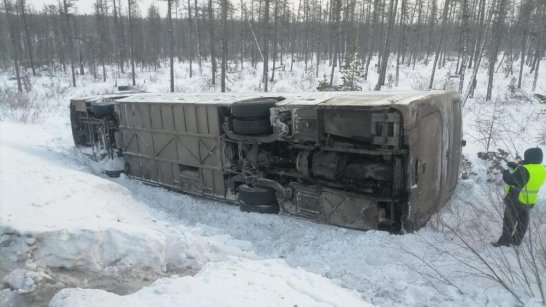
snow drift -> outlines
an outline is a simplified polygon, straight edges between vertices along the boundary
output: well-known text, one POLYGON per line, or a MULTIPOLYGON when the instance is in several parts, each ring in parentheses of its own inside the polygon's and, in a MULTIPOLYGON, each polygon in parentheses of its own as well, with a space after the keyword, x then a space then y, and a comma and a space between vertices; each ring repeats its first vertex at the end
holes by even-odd
POLYGON ((359 293, 341 288, 330 280, 315 274, 310 273, 300 268, 294 269, 281 260, 251 260, 240 258, 231 258, 225 261, 207 264, 194 276, 176 277, 160 279, 150 286, 129 295, 121 296, 101 290, 83 289, 65 289, 56 294, 50 303, 50 307, 75 307, 96 306, 98 301, 102 306, 209 306, 213 307, 226 306, 353 306, 372 306, 362 301, 359 293))

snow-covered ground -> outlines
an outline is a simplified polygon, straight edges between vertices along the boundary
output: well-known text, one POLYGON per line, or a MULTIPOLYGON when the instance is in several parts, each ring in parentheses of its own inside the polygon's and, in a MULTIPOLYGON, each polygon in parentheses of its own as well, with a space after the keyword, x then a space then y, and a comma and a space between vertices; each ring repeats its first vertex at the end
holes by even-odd
MULTIPOLYGON (((0 128, 0 278, 5 282, 0 294, 0 306, 50 305, 55 306, 328 306, 484 306, 535 305, 541 301, 532 270, 523 264, 528 282, 518 270, 522 252, 509 248, 494 249, 488 244, 500 235, 502 207, 498 195, 502 186, 492 161, 478 158, 478 152, 504 150, 509 160, 522 155, 526 148, 539 145, 546 153, 546 106, 519 92, 509 93, 511 78, 498 73, 493 101, 484 102, 485 76, 479 76, 476 96, 467 102, 464 109, 466 147, 461 179, 454 199, 421 230, 401 236, 378 231, 364 232, 317 224, 291 217, 242 213, 236 207, 152 187, 124 177, 113 179, 105 177, 100 171, 104 163, 91 161, 73 147, 67 106, 70 98, 108 93, 115 89, 113 81, 105 83, 90 79, 79 79, 80 87, 69 88, 69 76, 37 78, 31 86, 29 123, 16 123, 13 119, 21 119, 21 110, 2 109, 0 128), (492 274, 485 263, 507 282, 506 289, 487 276, 492 274), (41 109, 35 117, 31 111, 41 109)), ((323 64, 318 79, 311 73, 304 73, 300 63, 296 63, 294 72, 278 71, 271 89, 282 92, 313 90, 329 69, 323 64)), ((228 88, 233 91, 258 91, 260 73, 246 65, 244 70, 229 74, 228 88)), ((176 89, 181 92, 212 91, 208 76, 187 78, 184 62, 177 66, 176 89)), ((428 82, 429 68, 421 66, 414 70, 403 67, 399 89, 422 89, 428 82)), ((167 72, 138 72, 138 86, 144 91, 168 91, 167 72)), ((535 219, 531 229, 533 236, 546 235, 546 188, 532 213, 535 219)), ((437 71, 436 88, 452 88, 456 82, 448 78, 450 67, 437 71)), ((538 258, 537 276, 546 276, 545 260, 538 258)), ((15 87, 6 75, 0 75, 0 88, 15 87)), ((372 72, 370 81, 361 83, 364 89, 374 88, 376 75, 372 72)), ((536 93, 546 93, 546 78, 540 78, 536 93)), ((525 74, 524 84, 532 83, 532 76, 525 74)), ((124 75, 117 80, 117 84, 128 84, 124 75)))

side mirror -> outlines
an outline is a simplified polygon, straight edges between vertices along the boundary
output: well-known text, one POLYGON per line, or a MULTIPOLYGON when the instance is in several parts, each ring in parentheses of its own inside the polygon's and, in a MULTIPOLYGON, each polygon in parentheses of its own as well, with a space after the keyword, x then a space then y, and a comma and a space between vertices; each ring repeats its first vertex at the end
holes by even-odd
POLYGON ((467 141, 463 139, 462 141, 461 139, 461 146, 464 147, 465 147, 467 142, 465 142, 467 141))

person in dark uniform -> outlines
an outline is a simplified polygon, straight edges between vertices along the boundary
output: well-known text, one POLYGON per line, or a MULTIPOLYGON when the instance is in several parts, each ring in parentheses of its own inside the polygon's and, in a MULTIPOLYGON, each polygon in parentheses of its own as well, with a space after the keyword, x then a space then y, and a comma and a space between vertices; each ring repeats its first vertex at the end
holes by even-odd
POLYGON ((507 164, 512 170, 503 170, 503 180, 506 185, 505 190, 506 194, 504 200, 505 206, 502 235, 497 242, 492 243, 494 247, 515 245, 519 246, 523 239, 527 230, 529 222, 529 212, 536 203, 538 193, 546 178, 546 167, 541 164, 543 160, 543 151, 539 148, 530 148, 525 151, 524 156, 524 161, 519 165, 513 162, 507 164))

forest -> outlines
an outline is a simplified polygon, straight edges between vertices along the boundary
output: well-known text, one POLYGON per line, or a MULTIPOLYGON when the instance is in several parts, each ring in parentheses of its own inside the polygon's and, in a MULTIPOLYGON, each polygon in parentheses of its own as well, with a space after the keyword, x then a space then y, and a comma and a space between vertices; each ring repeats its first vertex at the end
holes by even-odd
POLYGON ((450 61, 456 62, 456 70, 449 73, 457 77, 458 89, 467 99, 474 92, 478 70, 486 70, 488 78, 486 99, 491 100, 495 73, 500 71, 517 79, 517 87, 522 88, 522 72, 527 71, 534 77, 530 91, 534 91, 540 72, 540 64, 546 49, 546 0, 339 0, 242 0, 238 2, 226 0, 172 0, 158 1, 147 6, 139 0, 94 0, 94 14, 78 14, 78 0, 62 0, 56 5, 35 6, 28 0, 2 0, 0 20, 0 68, 15 75, 19 91, 23 91, 24 79, 41 74, 70 73, 73 87, 78 86, 78 76, 89 74, 105 81, 114 77, 105 67, 114 67, 117 75, 131 74, 133 85, 140 70, 155 70, 161 67, 170 67, 170 90, 174 91, 174 61, 189 62, 189 77, 209 71, 212 85, 220 84, 220 91, 226 91, 226 74, 252 64, 254 68, 260 63, 264 91, 268 91, 268 82, 274 81, 277 70, 292 70, 294 62, 303 61, 305 72, 319 75, 319 66, 328 65, 330 73, 320 85, 321 90, 337 90, 334 75, 343 70, 350 70, 365 81, 370 74, 379 74, 374 90, 381 90, 387 80, 398 85, 400 67, 415 68, 416 63, 427 65, 430 82, 428 88, 432 89, 436 71, 450 61), (160 6, 165 6, 166 15, 160 15, 160 6))

